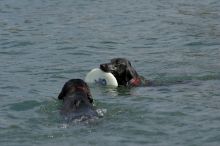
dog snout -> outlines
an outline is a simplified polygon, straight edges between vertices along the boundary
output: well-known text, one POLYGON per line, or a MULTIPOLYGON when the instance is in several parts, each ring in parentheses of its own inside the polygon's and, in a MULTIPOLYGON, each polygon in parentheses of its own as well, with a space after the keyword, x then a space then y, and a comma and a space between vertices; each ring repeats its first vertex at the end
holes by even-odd
POLYGON ((109 71, 108 64, 100 64, 100 69, 105 72, 108 72, 109 71))

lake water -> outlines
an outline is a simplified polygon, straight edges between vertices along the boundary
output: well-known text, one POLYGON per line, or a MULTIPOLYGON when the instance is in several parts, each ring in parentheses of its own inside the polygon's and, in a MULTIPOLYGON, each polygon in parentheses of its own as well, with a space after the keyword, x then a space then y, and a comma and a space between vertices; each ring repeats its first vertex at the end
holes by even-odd
POLYGON ((220 0, 111 0, 0 0, 0 124, 0 146, 28 146, 33 145, 62 146, 137 146, 141 145, 154 146, 220 146, 220 140, 220 4, 220 0), (103 114, 102 118, 87 122, 78 122, 66 123, 61 120, 59 113, 60 102, 56 99, 64 83, 71 78, 84 78, 87 72, 114 57, 125 57, 129 59, 139 74, 147 78, 163 84, 162 86, 148 87, 140 87, 129 89, 121 87, 114 89, 105 87, 91 86, 91 90, 97 109, 103 114))

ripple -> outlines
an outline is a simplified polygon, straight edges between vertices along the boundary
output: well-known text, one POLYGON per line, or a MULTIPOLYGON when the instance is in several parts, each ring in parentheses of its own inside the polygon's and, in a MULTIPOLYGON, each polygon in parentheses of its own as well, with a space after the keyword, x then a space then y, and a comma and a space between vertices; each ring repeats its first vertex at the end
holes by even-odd
POLYGON ((105 113, 106 114, 107 113, 107 109, 98 109, 96 110, 98 114, 98 116, 103 117, 105 113))
POLYGON ((36 107, 39 107, 41 103, 36 101, 30 100, 29 101, 25 101, 17 103, 9 104, 8 106, 10 110, 15 111, 25 111, 33 109, 36 107))
POLYGON ((64 2, 53 0, 47 1, 43 0, 35 1, 25 0, 21 2, 14 0, 1 0, 0 9, 0 35, 0 82, 1 103, 0 110, 0 145, 95 145, 99 146, 106 145, 161 145, 165 146, 180 145, 219 145, 219 117, 220 93, 219 86, 220 82, 219 59, 220 45, 219 41, 220 31, 220 23, 219 0, 203 1, 165 1, 161 0, 155 1, 137 0, 98 1, 90 0, 74 1, 68 0, 64 2), (71 123, 63 122, 59 112, 62 103, 57 100, 57 95, 64 82, 71 78, 83 78, 89 70, 114 57, 125 57, 129 59, 139 74, 158 82, 157 86, 127 89, 122 87, 112 89, 105 87, 90 86, 99 117, 90 123, 83 117, 71 123), (48 97, 55 96, 55 100, 48 97))
POLYGON ((214 42, 213 43, 209 42, 210 43, 202 42, 191 42, 184 45, 189 46, 193 46, 191 47, 196 46, 203 46, 201 47, 206 46, 219 46, 220 44, 220 43, 214 42))
POLYGON ((61 48, 56 49, 59 50, 64 50, 62 51, 69 50, 74 50, 78 48, 79 47, 63 47, 61 48))

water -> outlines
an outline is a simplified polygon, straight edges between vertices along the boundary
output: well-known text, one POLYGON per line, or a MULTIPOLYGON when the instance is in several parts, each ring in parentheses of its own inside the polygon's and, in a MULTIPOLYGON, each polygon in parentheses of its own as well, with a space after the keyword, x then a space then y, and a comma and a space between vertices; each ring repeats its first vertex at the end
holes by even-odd
POLYGON ((0 0, 0 7, 0 128, 0 146, 59 145, 72 145, 77 146, 92 145, 101 146, 105 145, 124 146, 144 145, 153 146, 169 146, 173 145, 190 146, 220 146, 220 85, 220 2, 216 0, 178 0, 174 1, 168 0, 114 0, 110 1, 104 0, 67 0, 63 1, 55 0, 0 0), (123 88, 113 89, 102 87, 90 86, 96 106, 103 117, 94 121, 66 123, 62 121, 59 115, 60 102, 55 100, 63 85, 70 78, 84 78, 87 72, 101 63, 107 62, 114 57, 127 57, 139 73, 148 79, 162 82, 164 86, 150 87, 141 87, 130 89, 123 88))

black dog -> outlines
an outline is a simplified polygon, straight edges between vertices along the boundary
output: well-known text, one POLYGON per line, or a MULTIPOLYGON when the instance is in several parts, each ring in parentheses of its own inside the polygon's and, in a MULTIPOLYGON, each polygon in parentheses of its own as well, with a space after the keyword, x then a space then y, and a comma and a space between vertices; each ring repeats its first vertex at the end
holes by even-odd
POLYGON ((91 95, 90 90, 88 86, 83 80, 79 79, 72 79, 67 82, 64 85, 58 97, 59 100, 63 100, 63 106, 61 110, 61 114, 71 116, 70 118, 72 119, 81 118, 82 116, 89 117, 97 116, 97 113, 92 103, 93 103, 93 99, 91 95))
POLYGON ((101 64, 99 68, 105 72, 111 72, 115 77, 119 85, 128 86, 128 87, 141 86, 151 86, 152 84, 152 82, 148 80, 144 79, 144 77, 138 75, 138 74, 134 68, 132 67, 131 62, 124 58, 114 58, 113 60, 112 58, 110 63, 101 64))

